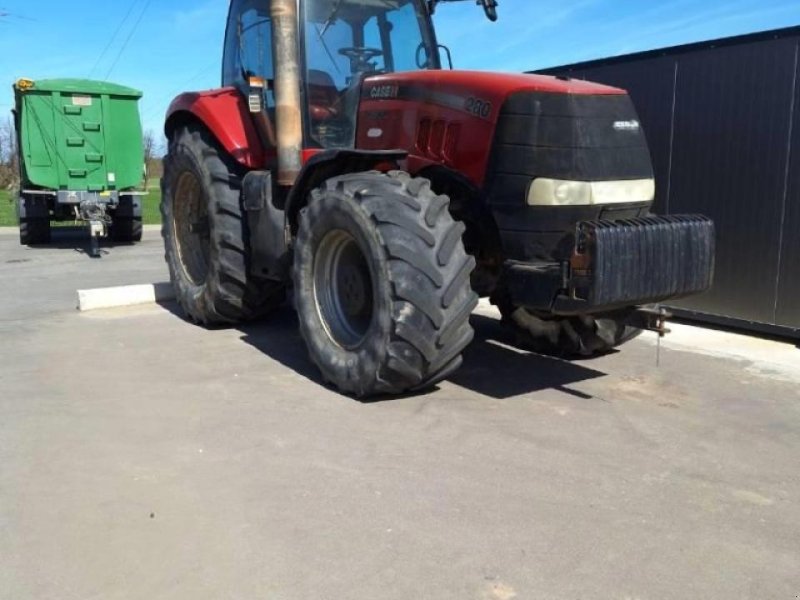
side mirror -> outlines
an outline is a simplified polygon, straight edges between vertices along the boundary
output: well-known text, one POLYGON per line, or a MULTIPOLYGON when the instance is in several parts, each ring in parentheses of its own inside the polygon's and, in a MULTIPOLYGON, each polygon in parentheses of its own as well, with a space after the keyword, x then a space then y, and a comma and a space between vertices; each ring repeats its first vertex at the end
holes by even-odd
MULTIPOLYGON (((444 51, 445 55, 446 55, 450 71, 451 70, 453 70, 453 64, 452 57, 450 49, 446 46, 441 44, 438 44, 438 49, 441 51, 444 51)), ((441 52, 440 53, 440 58, 441 56, 441 52)))
MULTIPOLYGON (((497 21, 498 17, 497 11, 498 1, 496 0, 475 0, 476 4, 483 6, 485 14, 490 21, 497 21)), ((427 0, 427 6, 429 14, 433 15, 439 2, 454 2, 460 0, 427 0)))
POLYGON ((480 2, 483 6, 486 15, 489 20, 493 22, 497 21, 498 17, 497 10, 498 3, 497 0, 480 0, 480 2))

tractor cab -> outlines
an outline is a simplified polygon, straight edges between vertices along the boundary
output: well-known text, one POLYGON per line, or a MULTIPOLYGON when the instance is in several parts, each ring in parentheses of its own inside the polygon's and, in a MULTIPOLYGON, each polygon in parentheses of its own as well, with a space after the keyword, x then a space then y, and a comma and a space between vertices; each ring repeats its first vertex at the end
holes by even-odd
MULTIPOLYGON (((441 68, 428 5, 421 0, 300 0, 298 13, 300 24, 298 35, 304 131, 304 148, 353 148, 361 85, 364 78, 373 75, 441 68)), ((253 96, 253 85, 270 120, 274 124, 276 101, 274 91, 275 71, 273 61, 272 27, 269 0, 233 0, 226 35, 222 85, 236 87, 249 97, 253 96)))

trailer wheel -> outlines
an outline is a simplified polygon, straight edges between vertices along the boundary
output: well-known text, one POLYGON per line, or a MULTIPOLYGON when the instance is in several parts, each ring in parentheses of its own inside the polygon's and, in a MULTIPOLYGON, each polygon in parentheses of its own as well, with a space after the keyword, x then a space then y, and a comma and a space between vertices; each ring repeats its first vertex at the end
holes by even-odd
POLYGON ((504 323, 508 325, 516 335, 518 344, 535 352, 567 358, 574 357, 590 357, 604 354, 639 335, 641 330, 625 325, 622 314, 612 314, 597 316, 590 315, 566 317, 536 313, 528 309, 514 306, 503 294, 497 294, 491 300, 500 310, 504 323))
POLYGON ((47 200, 43 197, 39 198, 20 197, 18 201, 18 211, 20 235, 20 245, 31 245, 46 244, 50 242, 51 238, 51 229, 49 217, 49 211, 46 204, 47 200))
POLYGON ((334 177, 312 192, 308 206, 301 211, 294 263, 295 301, 302 333, 312 359, 326 379, 342 391, 360 397, 382 394, 395 394, 426 388, 450 376, 462 363, 461 353, 474 336, 468 319, 479 301, 470 287, 470 276, 476 261, 466 254, 461 239, 465 227, 449 215, 447 197, 434 195, 427 180, 396 172, 388 174, 367 172, 334 177))
POLYGON ((142 223, 142 214, 141 201, 137 196, 123 195, 120 197, 118 206, 115 212, 112 216, 112 220, 109 232, 112 241, 123 243, 137 242, 141 241, 143 228, 142 223))
POLYGON ((243 213, 241 197, 242 168, 221 149, 209 133, 199 125, 188 125, 178 130, 171 141, 162 179, 162 234, 172 282, 179 304, 192 321, 206 325, 230 324, 260 318, 284 301, 284 286, 280 283, 253 277, 249 272, 250 252, 249 233, 243 213))

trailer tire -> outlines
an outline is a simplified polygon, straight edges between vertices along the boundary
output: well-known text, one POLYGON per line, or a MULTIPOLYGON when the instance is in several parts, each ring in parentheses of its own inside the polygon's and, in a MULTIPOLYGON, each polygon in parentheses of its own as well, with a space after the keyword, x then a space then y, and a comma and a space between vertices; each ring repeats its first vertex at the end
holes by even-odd
POLYGON ((519 345, 535 352, 564 358, 589 357, 598 356, 607 353, 616 347, 638 336, 641 330, 625 325, 622 313, 616 314, 569 316, 546 315, 521 307, 514 306, 506 297, 499 294, 493 297, 492 301, 500 311, 504 322, 513 332, 519 345))
POLYGON ((308 206, 301 210, 294 259, 294 297, 302 334, 311 358, 326 380, 342 391, 358 397, 402 393, 427 388, 449 377, 462 363, 461 353, 475 335, 468 320, 479 299, 469 286, 475 260, 465 252, 461 238, 465 227, 448 213, 449 198, 432 193, 428 180, 401 173, 363 172, 334 177, 312 192, 308 206))
POLYGON ((46 244, 51 241, 51 227, 49 217, 49 211, 46 204, 47 200, 43 197, 39 198, 20 197, 18 201, 18 210, 20 237, 20 245, 33 245, 46 244))
POLYGON ((119 243, 129 243, 142 241, 143 229, 142 218, 116 217, 112 219, 110 228, 110 236, 113 241, 119 243))
POLYGON ((119 201, 118 207, 113 215, 109 233, 112 241, 120 243, 128 243, 141 241, 143 232, 141 200, 137 196, 121 195, 119 201))
POLYGON ((204 325, 222 325, 258 319, 282 304, 285 297, 285 287, 282 283, 254 277, 250 272, 250 247, 249 232, 243 212, 241 193, 243 170, 219 145, 206 129, 197 124, 189 124, 178 129, 170 141, 169 154, 165 157, 161 209, 163 221, 162 230, 167 261, 177 300, 189 319, 204 325))

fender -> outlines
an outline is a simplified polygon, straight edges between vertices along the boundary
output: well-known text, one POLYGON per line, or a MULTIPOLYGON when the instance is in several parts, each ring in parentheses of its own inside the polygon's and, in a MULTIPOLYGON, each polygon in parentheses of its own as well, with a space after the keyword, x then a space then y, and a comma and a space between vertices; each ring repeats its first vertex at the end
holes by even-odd
POLYGON ((263 170, 253 170, 246 174, 242 182, 242 195, 246 221, 246 229, 250 251, 249 271, 256 276, 283 282, 288 281, 290 274, 290 265, 291 259, 285 225, 286 221, 283 209, 275 203, 279 195, 273 181, 272 172, 263 170))
POLYGON ((197 120, 205 126, 222 146, 235 160, 248 169, 264 168, 267 158, 267 154, 253 124, 246 101, 239 91, 232 87, 208 91, 184 93, 174 99, 167 112, 165 131, 168 140, 178 125, 189 120, 197 120))
POLYGON ((299 212, 307 202, 310 191, 327 179, 334 176, 384 167, 396 169, 397 162, 405 158, 407 153, 399 151, 317 150, 303 152, 304 165, 294 186, 286 193, 274 184, 272 172, 264 170, 253 170, 246 174, 243 180, 243 205, 245 210, 250 250, 250 271, 257 276, 279 281, 288 281, 291 274, 291 247, 293 235, 296 231, 299 212))
POLYGON ((374 169, 385 170, 396 168, 398 162, 407 158, 407 152, 400 150, 361 150, 357 149, 337 150, 332 149, 319 152, 312 155, 307 158, 295 184, 291 189, 285 203, 286 220, 288 231, 293 235, 297 230, 297 220, 299 212, 307 202, 308 194, 325 180, 335 176, 374 169), (393 165, 386 169, 381 169, 382 165, 393 165))

